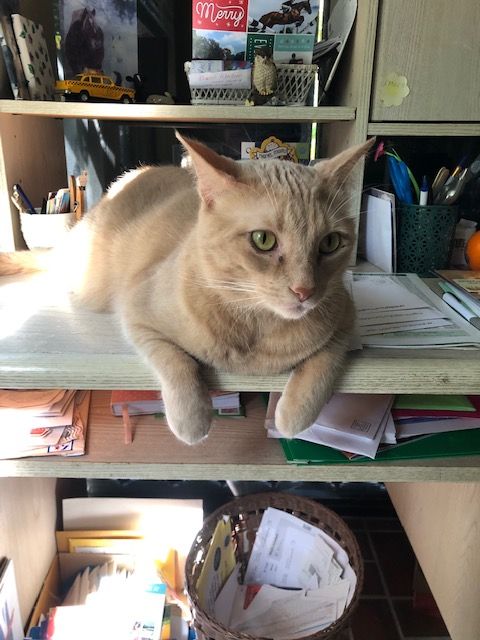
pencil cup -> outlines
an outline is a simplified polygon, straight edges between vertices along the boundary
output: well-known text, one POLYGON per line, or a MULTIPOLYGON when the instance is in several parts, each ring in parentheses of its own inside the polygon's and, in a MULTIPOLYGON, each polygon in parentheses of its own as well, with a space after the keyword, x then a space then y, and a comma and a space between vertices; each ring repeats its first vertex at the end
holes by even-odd
POLYGON ((398 207, 397 256, 397 271, 425 275, 436 269, 443 269, 448 267, 453 247, 455 228, 459 215, 457 206, 435 205, 429 206, 403 205, 398 207))
POLYGON ((22 233, 26 244, 29 249, 44 248, 52 248, 62 243, 66 232, 75 222, 75 213, 39 214, 39 208, 36 214, 26 213, 20 213, 20 220, 22 233))

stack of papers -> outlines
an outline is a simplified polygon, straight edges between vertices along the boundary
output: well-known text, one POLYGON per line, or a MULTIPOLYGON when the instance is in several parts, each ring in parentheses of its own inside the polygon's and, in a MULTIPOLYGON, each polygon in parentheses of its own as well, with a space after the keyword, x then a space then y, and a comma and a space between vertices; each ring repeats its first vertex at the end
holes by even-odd
MULTIPOLYGON (((297 438, 289 440, 281 438, 280 442, 288 462, 298 464, 333 464, 351 461, 363 462, 373 458, 380 460, 394 460, 480 454, 480 395, 453 395, 449 396, 404 394, 396 398, 391 409, 387 410, 386 427, 374 454, 370 454, 377 439, 371 441, 371 449, 368 454, 366 447, 357 446, 358 440, 350 435, 347 442, 325 437, 327 430, 319 430, 318 425, 301 433, 297 438), (323 438, 309 437, 309 431, 315 435, 316 430, 320 431, 323 438)), ((333 398, 333 406, 338 405, 337 422, 348 415, 348 409, 341 404, 351 403, 354 407, 358 397, 351 394, 335 394, 341 398, 333 398)), ((279 394, 271 394, 274 398, 269 401, 265 423, 269 437, 280 437, 274 428, 274 410, 279 394)), ((370 432, 376 431, 373 422, 370 432)), ((374 414, 371 410, 369 419, 373 419, 374 414)), ((357 406, 357 410, 363 405, 360 401, 357 406)), ((364 407, 367 402, 364 397, 364 407)))
POLYGON ((445 303, 415 274, 354 273, 352 291, 357 314, 357 324, 362 344, 371 347, 417 348, 422 347, 480 347, 480 332, 445 303))
POLYGON ((4 459, 31 456, 48 456, 52 455, 73 456, 85 454, 85 443, 91 392, 56 389, 54 390, 0 390, 0 458, 4 459))
POLYGON ((30 630, 30 636, 42 640, 73 640, 77 639, 111 637, 120 640, 145 639, 160 640, 165 606, 167 587, 162 582, 149 580, 136 573, 117 566, 114 560, 93 568, 87 567, 77 574, 72 586, 60 605, 52 608, 38 626, 30 630))
POLYGON ((240 565, 236 566, 215 601, 214 618, 230 630, 263 637, 273 637, 277 640, 287 640, 317 633, 334 623, 343 613, 354 595, 357 579, 346 553, 340 545, 323 531, 288 513, 269 507, 263 514, 245 574, 244 584, 239 583, 240 565))
MULTIPOLYGON (((381 442, 395 442, 395 429, 390 410, 395 396, 387 394, 359 394, 335 393, 330 400, 324 407, 313 425, 296 436, 297 439, 332 447, 344 452, 348 455, 363 455, 373 459, 381 442)), ((274 419, 276 406, 280 397, 280 393, 270 392, 265 424, 269 438, 282 438, 281 434, 276 428, 274 419)))
POLYGON ((0 638, 7 640, 23 640, 24 636, 21 614, 19 604, 14 568, 12 560, 0 557, 0 609, 1 613, 0 620, 0 638))
POLYGON ((398 440, 429 434, 475 429, 480 429, 480 396, 456 396, 406 395, 397 397, 392 410, 392 414, 395 424, 396 436, 398 440))

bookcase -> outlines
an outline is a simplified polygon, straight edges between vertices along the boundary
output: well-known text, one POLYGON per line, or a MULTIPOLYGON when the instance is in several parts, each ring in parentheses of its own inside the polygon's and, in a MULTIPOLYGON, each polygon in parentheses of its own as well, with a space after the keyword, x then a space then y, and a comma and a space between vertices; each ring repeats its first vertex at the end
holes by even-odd
MULTIPOLYGON (((0 553, 14 558, 24 621, 28 615, 55 552, 56 478, 226 479, 384 481, 454 640, 471 640, 480 636, 480 611, 477 605, 480 559, 477 551, 480 540, 480 457, 471 457, 340 466, 288 467, 276 442, 267 441, 263 433, 261 403, 253 398, 246 422, 217 426, 207 441, 194 448, 187 448, 146 418, 130 446, 124 445, 120 427, 108 413, 108 388, 155 388, 154 376, 102 318, 84 311, 73 312, 60 307, 31 308, 31 313, 18 330, 0 341, 0 388, 64 387, 95 389, 88 438, 88 455, 77 459, 26 459, 0 462, 0 553)), ((378 18, 387 18, 393 2, 374 0, 360 0, 355 28, 336 80, 331 101, 335 106, 269 108, 88 104, 0 100, 0 250, 23 246, 9 196, 11 185, 21 179, 33 199, 41 196, 44 183, 66 182, 66 173, 61 118, 177 123, 284 122, 321 122, 325 153, 333 153, 370 135, 425 136, 480 136, 480 114, 477 110, 468 122, 432 121, 426 111, 423 118, 372 119, 370 110, 372 79, 378 71, 383 52, 376 44, 378 18)), ((368 351, 350 356, 337 390, 362 393, 480 393, 480 358, 477 352, 417 350, 412 352, 380 350, 368 351)), ((287 376, 244 377, 211 370, 206 373, 210 386, 227 390, 255 391, 282 390, 287 376)), ((47 3, 25 2, 22 11, 39 21, 47 3)), ((362 177, 360 169, 354 179, 354 210, 360 211, 362 177)), ((462 19, 474 14, 475 0, 462 0, 462 19)), ((399 25, 398 41, 409 23, 407 14, 399 25)), ((472 61, 461 70, 464 75, 475 71, 472 61)), ((417 30, 422 14, 430 21, 431 13, 415 14, 417 30)), ((454 20, 453 11, 438 19, 454 20)), ((423 0, 422 5, 434 5, 436 0, 423 0)))

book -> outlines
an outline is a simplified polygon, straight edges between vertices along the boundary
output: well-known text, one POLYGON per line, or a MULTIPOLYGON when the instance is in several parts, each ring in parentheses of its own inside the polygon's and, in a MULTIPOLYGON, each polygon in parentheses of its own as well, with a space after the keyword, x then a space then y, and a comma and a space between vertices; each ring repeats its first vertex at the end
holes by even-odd
POLYGON ((7 640, 23 640, 24 637, 15 576, 13 561, 8 559, 2 563, 2 571, 0 575, 0 638, 7 640))
POLYGON ((480 397, 454 394, 450 395, 416 394, 403 394, 396 396, 393 406, 392 414, 400 416, 433 415, 447 415, 452 412, 458 417, 458 412, 465 413, 468 418, 470 414, 475 414, 476 410, 480 409, 479 401, 480 397))
POLYGON ((471 300, 476 303, 480 303, 480 271, 466 270, 437 270, 434 272, 471 300))
POLYGON ((14 99, 29 99, 30 95, 21 60, 16 40, 11 19, 8 15, 0 15, 0 44, 5 64, 6 69, 14 99))
POLYGON ((35 100, 54 100, 55 80, 44 33, 43 26, 18 14, 12 14, 12 24, 19 52, 24 74, 28 84, 30 99, 35 100))
MULTIPOLYGON (((123 415, 124 408, 128 407, 128 414, 132 416, 139 415, 165 414, 165 406, 160 391, 150 390, 113 390, 111 396, 111 409, 113 414, 118 417, 123 415)), ((241 405, 239 392, 225 392, 213 390, 209 392, 212 400, 212 408, 218 416, 239 416, 244 414, 241 405)))

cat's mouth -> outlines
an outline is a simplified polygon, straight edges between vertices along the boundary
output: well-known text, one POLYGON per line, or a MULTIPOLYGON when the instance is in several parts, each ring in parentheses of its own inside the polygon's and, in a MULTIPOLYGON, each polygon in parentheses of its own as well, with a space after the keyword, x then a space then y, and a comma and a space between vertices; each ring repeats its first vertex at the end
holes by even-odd
POLYGON ((303 317, 316 306, 310 301, 300 302, 286 304, 281 306, 277 306, 275 310, 277 314, 286 319, 299 319, 303 317))

